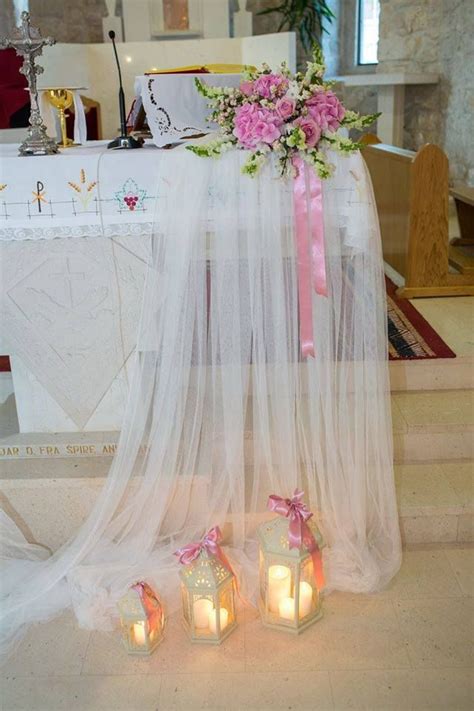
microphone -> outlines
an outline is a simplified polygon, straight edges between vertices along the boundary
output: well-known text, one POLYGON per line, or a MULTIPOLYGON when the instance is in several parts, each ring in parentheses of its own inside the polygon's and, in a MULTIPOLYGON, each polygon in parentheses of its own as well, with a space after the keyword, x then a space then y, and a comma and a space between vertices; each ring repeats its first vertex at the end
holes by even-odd
POLYGON ((112 29, 108 34, 112 42, 118 72, 119 84, 119 91, 118 95, 119 99, 120 123, 120 135, 107 145, 107 149, 118 149, 141 148, 144 143, 127 134, 125 100, 122 82, 122 78, 120 65, 115 42, 115 33, 112 29))

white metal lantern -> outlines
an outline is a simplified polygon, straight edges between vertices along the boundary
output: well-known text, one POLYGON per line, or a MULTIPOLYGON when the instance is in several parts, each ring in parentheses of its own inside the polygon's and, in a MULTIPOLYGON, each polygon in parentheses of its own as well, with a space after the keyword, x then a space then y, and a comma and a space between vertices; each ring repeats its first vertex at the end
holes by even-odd
MULTIPOLYGON (((260 525, 258 533, 260 547, 259 556, 259 571, 260 585, 259 606, 263 623, 267 626, 298 634, 322 617, 319 589, 316 579, 320 581, 320 566, 315 567, 316 556, 320 556, 320 549, 323 544, 321 535, 315 523, 308 520, 302 522, 306 539, 311 538, 314 543, 312 551, 301 539, 299 546, 290 547, 289 529, 291 520, 287 515, 278 517, 260 525)), ((289 505, 292 500, 283 500, 289 505)))
POLYGON ((129 654, 138 655, 150 655, 163 638, 164 626, 165 621, 163 607, 159 599, 148 584, 144 582, 138 582, 131 587, 118 603, 120 614, 123 643, 129 654))
POLYGON ((184 624, 192 642, 219 644, 231 633, 236 626, 235 601, 234 597, 235 585, 235 577, 230 568, 216 555, 207 549, 203 538, 204 543, 200 544, 198 554, 188 563, 183 565, 180 574, 182 585, 182 600, 184 624))

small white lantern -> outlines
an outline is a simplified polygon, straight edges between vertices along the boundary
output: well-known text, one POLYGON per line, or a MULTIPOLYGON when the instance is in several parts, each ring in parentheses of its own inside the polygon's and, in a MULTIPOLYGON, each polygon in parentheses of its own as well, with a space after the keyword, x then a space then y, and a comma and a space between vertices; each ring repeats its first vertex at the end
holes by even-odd
POLYGON ((211 644, 220 644, 233 630, 236 626, 235 601, 235 577, 218 544, 221 536, 219 529, 215 527, 197 544, 192 544, 177 552, 183 565, 180 573, 182 594, 183 622, 192 642, 199 642, 211 644))
POLYGON ((259 573, 260 585, 259 606, 263 624, 267 626, 298 634, 320 619, 322 615, 318 583, 322 586, 322 572, 320 550, 323 544, 321 535, 315 523, 309 521, 310 513, 300 501, 303 492, 295 492, 293 499, 270 498, 280 502, 280 511, 283 515, 260 525, 258 531, 260 548, 259 555, 259 573), (290 547, 291 541, 290 528, 291 524, 302 527, 303 535, 298 545, 290 547), (299 511, 304 511, 304 518, 298 521, 299 511))
POLYGON ((164 626, 165 621, 163 607, 159 599, 148 584, 144 582, 138 582, 131 587, 118 603, 120 614, 123 643, 128 653, 134 655, 150 655, 163 638, 164 626))

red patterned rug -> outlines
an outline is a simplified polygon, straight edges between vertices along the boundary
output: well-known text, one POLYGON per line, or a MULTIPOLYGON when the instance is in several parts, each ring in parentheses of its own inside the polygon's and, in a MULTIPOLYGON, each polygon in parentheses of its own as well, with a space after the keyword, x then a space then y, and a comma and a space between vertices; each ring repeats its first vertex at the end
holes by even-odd
POLYGON ((445 358, 453 358, 457 356, 442 339, 412 304, 406 299, 401 299, 396 296, 396 285, 386 276, 389 353, 390 360, 434 359, 445 358))
MULTIPOLYGON (((424 318, 408 300, 398 298, 395 293, 397 286, 386 276, 388 329, 389 341, 389 360, 435 359, 442 358, 455 358, 455 354, 434 330, 424 318)), ((0 372, 10 372, 10 362, 8 356, 0 356, 0 372)))

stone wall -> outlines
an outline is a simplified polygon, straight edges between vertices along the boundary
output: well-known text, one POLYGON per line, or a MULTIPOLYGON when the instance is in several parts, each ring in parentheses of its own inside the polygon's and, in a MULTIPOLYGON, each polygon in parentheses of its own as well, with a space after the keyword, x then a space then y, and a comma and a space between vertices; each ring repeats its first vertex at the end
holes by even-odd
POLYGON ((435 142, 442 146, 449 158, 452 182, 466 181, 474 185, 474 143, 471 130, 474 107, 474 47, 472 39, 474 35, 474 4, 469 0, 381 0, 381 10, 378 72, 402 70, 440 73, 439 85, 413 86, 406 89, 405 146, 415 150, 426 142, 435 142))
MULTIPOLYGON (((70 43, 94 43, 103 41, 102 18, 108 15, 107 6, 105 0, 29 0, 29 9, 33 25, 40 27, 42 35, 50 35, 56 38, 57 42, 70 43)), ((14 15, 13 10, 13 0, 0 0, 0 21, 1 33, 9 34, 12 28, 14 15)))
POLYGON ((0 37, 3 37, 9 35, 13 26, 14 22, 14 17, 13 4, 12 0, 1 0, 0 5, 0 37))

